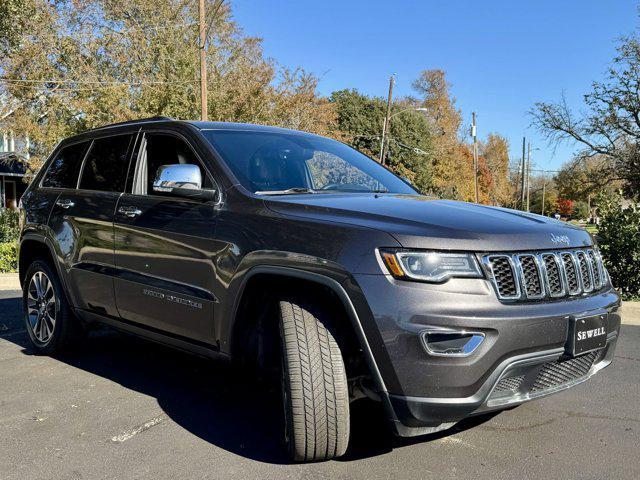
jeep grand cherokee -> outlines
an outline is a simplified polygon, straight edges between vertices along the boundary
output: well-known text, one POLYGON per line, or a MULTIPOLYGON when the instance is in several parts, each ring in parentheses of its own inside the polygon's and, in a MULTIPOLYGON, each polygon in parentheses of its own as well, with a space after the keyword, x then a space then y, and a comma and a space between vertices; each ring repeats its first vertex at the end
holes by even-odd
POLYGON ((64 140, 57 146, 22 198, 22 230, 19 262, 26 325, 34 348, 49 355, 79 340, 91 323, 102 323, 205 356, 235 361, 279 374, 285 411, 283 431, 292 459, 300 461, 328 459, 344 454, 349 440, 350 401, 364 396, 380 401, 395 432, 404 437, 445 429, 465 417, 508 407, 568 388, 585 380, 612 362, 620 322, 619 301, 591 237, 584 230, 548 218, 507 209, 427 198, 378 163, 340 142, 302 132, 244 124, 177 121, 157 117, 99 128, 64 140))

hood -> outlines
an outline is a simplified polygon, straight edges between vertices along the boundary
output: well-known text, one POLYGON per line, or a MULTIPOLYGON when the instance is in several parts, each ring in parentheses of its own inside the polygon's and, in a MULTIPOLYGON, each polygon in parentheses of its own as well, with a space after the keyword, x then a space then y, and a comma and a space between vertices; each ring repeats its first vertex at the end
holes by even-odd
POLYGON ((591 236, 584 230, 567 223, 546 217, 514 210, 462 202, 443 200, 417 195, 379 194, 308 194, 265 197, 266 207, 281 214, 331 222, 338 222, 381 230, 393 235, 404 248, 474 251, 478 252, 544 250, 579 247, 592 245, 591 236))

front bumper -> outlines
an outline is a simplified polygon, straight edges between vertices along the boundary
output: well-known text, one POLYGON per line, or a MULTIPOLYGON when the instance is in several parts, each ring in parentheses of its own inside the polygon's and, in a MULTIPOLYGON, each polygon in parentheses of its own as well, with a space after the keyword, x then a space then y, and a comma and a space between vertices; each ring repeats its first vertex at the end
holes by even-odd
POLYGON ((401 436, 414 436, 441 430, 449 427, 463 418, 488 412, 508 408, 536 398, 542 397, 565 390, 583 382, 610 364, 614 355, 618 335, 614 333, 609 336, 606 348, 574 358, 564 357, 564 348, 511 358, 493 372, 478 392, 470 397, 460 398, 427 398, 390 395, 390 401, 395 414, 394 423, 397 434, 401 436))
POLYGON ((455 279, 441 285, 397 281, 385 275, 363 275, 355 277, 369 306, 378 331, 370 337, 380 339, 375 358, 382 374, 391 417, 400 436, 411 436, 437 431, 471 415, 504 408, 568 388, 587 379, 610 363, 613 357, 620 324, 619 298, 614 289, 570 300, 520 304, 504 304, 499 302, 488 282, 483 280, 455 279), (570 318, 597 314, 608 314, 607 345, 595 355, 578 357, 575 364, 566 362, 565 352, 570 318), (485 333, 485 341, 468 357, 458 358, 429 355, 420 340, 420 333, 433 327, 479 331, 485 333), (566 371, 573 374, 562 375, 566 371))

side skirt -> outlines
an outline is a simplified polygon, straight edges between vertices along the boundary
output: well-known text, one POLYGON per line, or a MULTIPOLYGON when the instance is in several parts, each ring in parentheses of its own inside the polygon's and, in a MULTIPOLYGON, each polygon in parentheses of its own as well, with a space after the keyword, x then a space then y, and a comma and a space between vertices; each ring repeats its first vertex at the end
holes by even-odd
POLYGON ((103 324, 123 332, 135 335, 142 338, 190 353, 227 363, 230 361, 229 355, 221 352, 215 346, 176 335, 170 334, 139 324, 108 316, 99 315, 85 310, 75 309, 76 314, 84 321, 90 324, 95 323, 103 324))

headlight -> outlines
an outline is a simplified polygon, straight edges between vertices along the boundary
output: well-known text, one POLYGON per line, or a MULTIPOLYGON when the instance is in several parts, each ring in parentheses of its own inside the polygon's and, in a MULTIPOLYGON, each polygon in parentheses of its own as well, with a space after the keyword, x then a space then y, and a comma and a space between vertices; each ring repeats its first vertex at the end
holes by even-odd
POLYGON ((472 253, 450 253, 431 251, 418 252, 381 250, 380 252, 385 264, 392 275, 397 278, 418 280, 437 283, 442 282, 452 277, 482 278, 483 276, 476 258, 472 253))

